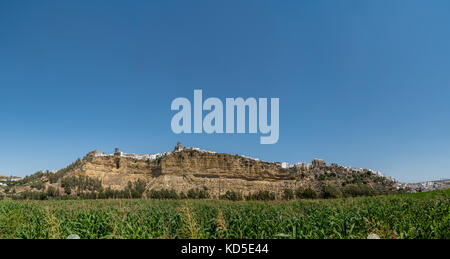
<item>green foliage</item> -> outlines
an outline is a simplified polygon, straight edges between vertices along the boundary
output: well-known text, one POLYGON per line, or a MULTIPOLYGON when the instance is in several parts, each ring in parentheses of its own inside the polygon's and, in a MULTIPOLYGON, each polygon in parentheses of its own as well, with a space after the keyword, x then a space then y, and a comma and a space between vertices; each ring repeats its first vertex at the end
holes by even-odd
POLYGON ((227 191, 225 194, 220 196, 220 199, 235 201, 238 201, 243 200, 243 197, 241 193, 233 191, 227 191))
POLYGON ((17 195, 11 196, 13 199, 18 200, 47 200, 48 198, 48 196, 46 192, 40 191, 24 191, 17 195))
POLYGON ((153 199, 179 199, 179 197, 175 190, 171 189, 171 190, 166 189, 162 189, 160 190, 151 190, 147 193, 147 197, 153 199))
POLYGON ((316 191, 310 188, 302 189, 304 188, 298 188, 295 192, 295 196, 299 199, 316 199, 318 196, 316 191))
POLYGON ((180 192, 179 197, 181 199, 187 199, 187 195, 183 192, 180 192))
POLYGON ((128 182, 128 186, 124 189, 125 194, 128 195, 128 198, 142 198, 144 191, 145 193, 146 185, 147 184, 144 180, 138 179, 137 181, 133 182, 128 182))
POLYGON ((258 192, 253 194, 249 194, 246 198, 246 200, 251 200, 266 201, 270 201, 275 200, 275 193, 267 191, 258 191, 258 192))
POLYGON ((371 232, 383 238, 430 239, 450 239, 449 207, 450 203, 450 190, 424 193, 338 199, 264 202, 236 202, 212 200, 70 200, 18 201, 5 200, 0 201, 0 239, 26 238, 30 239, 45 238, 59 238, 64 239, 70 234, 78 234, 82 239, 113 238, 147 239, 152 238, 172 238, 181 239, 186 238, 267 239, 274 238, 323 239, 365 239, 371 232))
POLYGON ((56 197, 60 196, 60 194, 59 189, 56 188, 52 186, 48 186, 47 189, 47 196, 50 197, 56 197))
POLYGON ((120 158, 119 158, 115 160, 116 168, 117 169, 121 168, 120 167, 120 158))
POLYGON ((65 189, 68 188, 73 189, 77 189, 77 191, 81 193, 83 191, 98 191, 98 192, 102 191, 102 184, 100 179, 91 178, 87 176, 83 176, 79 175, 81 176, 75 176, 65 177, 61 179, 61 187, 65 189))
POLYGON ((332 172, 325 172, 323 173, 322 173, 318 175, 316 175, 316 179, 320 181, 331 180, 336 179, 337 175, 336 173, 332 172))
POLYGON ((45 187, 45 183, 43 181, 39 180, 36 180, 30 184, 30 187, 38 190, 43 190, 45 187))
POLYGON ((323 185, 322 188, 321 197, 326 199, 331 198, 337 198, 341 197, 341 192, 336 188, 330 185, 323 185))
POLYGON ((282 198, 285 200, 289 200, 294 199, 294 191, 291 189, 284 189, 282 198))
POLYGON ((39 171, 35 173, 27 176, 22 179, 18 181, 17 182, 18 185, 31 184, 39 182, 41 182, 43 177, 47 176, 50 172, 48 171, 39 171))
POLYGON ((65 186, 64 188, 64 192, 66 195, 70 195, 72 192, 71 187, 69 186, 65 186))
POLYGON ((125 198, 129 198, 129 193, 127 193, 123 190, 114 190, 109 187, 99 193, 98 198, 101 199, 117 199, 121 198, 121 199, 125 198))
POLYGON ((342 189, 342 193, 344 197, 348 197, 367 196, 372 196, 376 195, 376 191, 371 187, 368 185, 363 184, 360 184, 356 185, 348 185, 346 186, 342 189))
POLYGON ((190 199, 205 199, 210 197, 209 193, 208 193, 207 189, 203 188, 203 189, 194 188, 196 189, 192 189, 188 190, 187 194, 187 198, 190 199))
POLYGON ((387 179, 379 176, 375 175, 369 171, 363 172, 359 172, 353 171, 352 174, 348 175, 345 179, 344 183, 342 184, 345 186, 349 184, 357 185, 360 184, 368 184, 369 180, 369 179, 373 181, 382 185, 387 185, 387 179))
POLYGON ((47 175, 49 182, 53 184, 54 183, 58 182, 59 180, 65 176, 70 172, 76 169, 81 167, 83 163, 83 160, 79 159, 76 160, 76 161, 69 165, 65 168, 61 169, 54 173, 50 172, 47 173, 47 175))

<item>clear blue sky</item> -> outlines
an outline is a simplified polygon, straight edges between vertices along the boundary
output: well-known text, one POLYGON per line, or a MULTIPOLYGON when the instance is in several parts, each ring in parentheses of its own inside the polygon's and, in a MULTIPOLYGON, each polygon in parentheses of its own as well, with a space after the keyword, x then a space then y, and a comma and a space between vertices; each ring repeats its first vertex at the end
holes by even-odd
POLYGON ((59 169, 94 149, 110 152, 117 146, 125 152, 146 153, 170 151, 179 139, 185 145, 235 154, 239 153, 271 161, 310 161, 315 157, 345 165, 380 170, 402 181, 419 181, 450 177, 450 1, 403 0, 349 1, 206 1, 26 1, 0 1, 0 174, 24 176, 41 169, 59 169), (177 135, 171 132, 170 122, 174 113, 170 109, 171 101, 177 97, 193 98, 193 89, 203 89, 203 97, 280 97, 280 139, 276 145, 260 145, 258 135, 177 135))

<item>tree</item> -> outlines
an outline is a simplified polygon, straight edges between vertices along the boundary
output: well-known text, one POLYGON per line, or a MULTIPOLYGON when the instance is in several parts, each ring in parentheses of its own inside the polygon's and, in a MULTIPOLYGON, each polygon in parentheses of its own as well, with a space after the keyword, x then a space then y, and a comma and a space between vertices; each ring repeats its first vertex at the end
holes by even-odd
POLYGON ((316 191, 310 188, 302 189, 304 188, 298 188, 295 193, 295 196, 300 199, 314 199, 318 196, 316 191))
POLYGON ((282 198, 285 200, 289 200, 294 199, 294 193, 292 189, 284 189, 283 196, 282 198))
POLYGON ((326 198, 324 199, 331 198, 336 198, 341 197, 341 194, 339 190, 338 190, 334 187, 330 185, 324 185, 322 188, 322 198, 326 198))
POLYGON ((64 189, 64 193, 68 195, 72 194, 71 193, 71 188, 69 186, 65 186, 64 189))
POLYGON ((59 193, 58 189, 52 186, 48 186, 47 189, 47 196, 50 197, 55 197, 59 196, 59 193))
POLYGON ((238 201, 243 199, 242 194, 238 192, 232 191, 227 191, 224 195, 220 196, 220 199, 224 199, 234 201, 238 201))

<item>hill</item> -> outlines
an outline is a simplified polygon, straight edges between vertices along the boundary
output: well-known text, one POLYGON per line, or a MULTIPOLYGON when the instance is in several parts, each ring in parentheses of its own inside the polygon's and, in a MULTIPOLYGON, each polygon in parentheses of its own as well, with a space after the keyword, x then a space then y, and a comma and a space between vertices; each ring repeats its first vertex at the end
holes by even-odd
POLYGON ((308 189, 320 194, 326 191, 332 196, 339 196, 344 192, 351 196, 390 193, 397 191, 395 180, 368 169, 355 169, 334 164, 328 165, 322 160, 316 159, 310 163, 298 163, 293 165, 277 162, 267 162, 247 157, 183 147, 179 142, 172 152, 145 155, 127 154, 122 153, 118 149, 112 154, 100 153, 96 149, 67 167, 56 172, 42 171, 26 177, 17 183, 17 192, 28 191, 42 191, 53 187, 58 194, 67 194, 98 193, 107 189, 113 191, 139 189, 141 194, 163 189, 172 190, 178 194, 186 194, 189 190, 198 189, 207 193, 206 197, 219 198, 227 192, 238 193, 243 196, 263 192, 272 193, 277 199, 286 195, 286 190, 308 189))

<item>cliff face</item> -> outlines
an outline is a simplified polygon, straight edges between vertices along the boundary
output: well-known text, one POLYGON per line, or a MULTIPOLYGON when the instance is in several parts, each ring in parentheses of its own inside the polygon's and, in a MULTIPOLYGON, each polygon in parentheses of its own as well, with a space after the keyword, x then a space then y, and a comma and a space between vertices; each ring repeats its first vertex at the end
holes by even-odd
POLYGON ((147 189, 173 189, 179 192, 195 188, 207 188, 212 196, 216 197, 228 190, 240 191, 244 194, 255 191, 262 190, 278 191, 284 185, 295 185, 295 173, 282 169, 279 164, 259 161, 235 155, 210 153, 193 150, 184 150, 166 155, 157 159, 149 160, 137 159, 119 156, 96 156, 95 152, 89 154, 84 158, 81 166, 69 172, 66 176, 81 175, 99 179, 105 187, 110 187, 114 189, 123 189, 129 181, 133 182, 141 179, 147 182, 147 189))
POLYGON ((286 170, 282 170, 279 164, 263 162, 235 155, 210 153, 189 150, 175 153, 163 158, 161 163, 162 173, 171 175, 190 174, 197 177, 208 178, 216 178, 220 177, 230 179, 240 179, 250 181, 260 180, 265 181, 288 180, 294 179, 292 175, 288 174, 286 170))
MULTIPOLYGON (((340 186, 346 181, 362 174, 346 170, 342 167, 336 166, 328 166, 324 164, 318 164, 310 168, 296 167, 285 169, 278 163, 265 162, 235 155, 215 153, 187 149, 176 152, 169 153, 158 158, 149 160, 126 157, 118 155, 114 156, 97 156, 98 152, 92 152, 87 155, 80 166, 68 172, 65 176, 74 176, 81 175, 101 179, 103 187, 110 187, 114 189, 122 189, 131 181, 143 180, 147 181, 147 190, 153 189, 158 190, 163 188, 172 189, 178 192, 184 192, 193 188, 206 188, 212 197, 216 198, 229 190, 240 192, 244 195, 262 190, 266 190, 276 193, 279 197, 285 188, 294 189, 301 187, 310 187, 317 190, 322 184, 329 184, 340 186)), ((376 176, 366 178, 368 184, 375 184, 376 176)))

